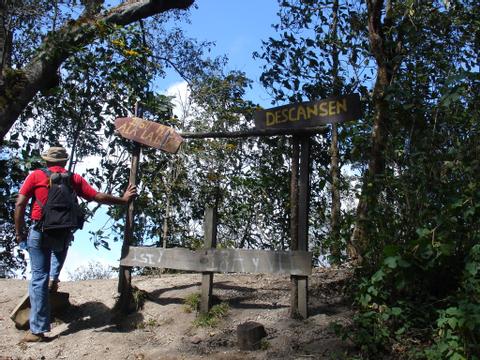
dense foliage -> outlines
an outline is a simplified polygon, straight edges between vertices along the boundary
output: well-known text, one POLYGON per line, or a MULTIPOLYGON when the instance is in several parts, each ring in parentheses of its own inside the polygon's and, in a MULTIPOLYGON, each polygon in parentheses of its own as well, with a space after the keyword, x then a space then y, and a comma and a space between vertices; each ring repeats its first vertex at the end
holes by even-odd
MULTIPOLYGON (((358 92, 362 97, 363 117, 358 121, 338 126, 340 181, 336 186, 330 170, 334 130, 313 139, 311 188, 310 247, 318 261, 346 262, 356 252, 357 280, 350 290, 358 311, 351 328, 342 331, 360 348, 361 358, 478 359, 480 340, 479 150, 480 97, 480 9, 476 1, 319 1, 281 0, 278 22, 274 24, 275 33, 253 56, 264 65, 263 84, 272 94, 273 104, 313 100, 343 93, 358 92), (339 224, 332 226, 333 199, 328 191, 339 185, 341 208, 339 224), (357 243, 351 234, 361 234, 357 243)), ((228 59, 206 57, 211 44, 184 37, 180 28, 170 28, 169 17, 161 17, 128 27, 113 29, 63 64, 57 86, 31 103, 22 116, 37 120, 19 122, 2 145, 0 196, 3 204, 0 227, 2 242, 1 259, 11 272, 24 266, 14 250, 12 223, 13 200, 26 172, 38 166, 38 154, 46 145, 60 141, 74 152, 72 168, 78 169, 83 159, 100 159, 100 163, 85 167, 86 176, 101 190, 118 192, 126 186, 132 144, 113 133, 113 118, 130 114, 139 102, 145 117, 185 132, 246 130, 251 127, 252 103, 245 99, 245 90, 251 83, 242 72, 224 70, 228 59), (176 71, 187 81, 189 98, 175 99, 157 93, 156 84, 170 71, 176 71)), ((219 207, 219 247, 289 249, 289 192, 291 141, 289 137, 268 138, 188 140, 175 156, 143 148, 135 229, 135 243, 195 248, 201 245, 203 211, 207 205, 219 207)), ((23 62, 34 54, 39 41, 33 27, 40 21, 62 21, 63 17, 47 17, 33 12, 27 21, 17 14, 18 31, 14 34, 16 61, 23 62)), ((122 237, 124 210, 111 207, 108 214, 116 221, 91 233, 96 244, 106 246, 122 237)), ((48 1, 38 3, 49 11, 48 1)))
MULTIPOLYGON (((479 262, 478 183, 479 61, 478 5, 471 1, 397 2, 369 1, 365 3, 340 1, 336 14, 342 26, 337 39, 331 37, 335 10, 330 1, 281 1, 280 21, 276 28, 280 36, 267 40, 259 57, 267 60, 263 80, 277 98, 304 101, 329 92, 335 79, 340 77, 344 93, 355 89, 360 92, 366 105, 362 121, 341 128, 341 163, 351 169, 343 171, 344 196, 351 192, 372 205, 364 217, 366 241, 361 249, 362 263, 358 270, 358 285, 351 288, 359 311, 354 322, 354 330, 344 332, 360 347, 364 358, 380 358, 389 353, 401 358, 454 359, 476 359, 480 353, 479 262), (369 149, 380 143, 382 165, 373 173, 369 164, 377 154, 369 149), (378 80, 383 61, 387 62, 388 81, 380 93, 378 80), (339 72, 333 74, 332 46, 341 48, 339 72), (377 139, 373 126, 383 126, 384 137, 377 139), (387 115, 383 123, 376 121, 382 109, 387 115), (381 46, 383 51, 372 46, 381 46)), ((348 207, 344 198, 342 233, 351 236, 353 229, 352 221, 359 213, 348 207)), ((343 251, 346 256, 349 249, 343 243, 343 251)))

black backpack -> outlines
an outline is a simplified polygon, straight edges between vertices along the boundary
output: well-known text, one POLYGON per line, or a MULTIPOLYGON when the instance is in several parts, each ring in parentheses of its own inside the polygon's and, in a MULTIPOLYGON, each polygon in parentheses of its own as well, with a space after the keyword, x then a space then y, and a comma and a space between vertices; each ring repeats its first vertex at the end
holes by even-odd
POLYGON ((78 203, 77 198, 77 194, 73 188, 72 181, 73 174, 69 172, 63 173, 59 173, 53 172, 48 169, 41 169, 48 178, 48 197, 45 204, 41 204, 37 198, 36 201, 42 209, 42 217, 37 227, 42 233, 53 235, 57 234, 59 235, 79 229, 83 228, 85 217, 83 210, 78 203))

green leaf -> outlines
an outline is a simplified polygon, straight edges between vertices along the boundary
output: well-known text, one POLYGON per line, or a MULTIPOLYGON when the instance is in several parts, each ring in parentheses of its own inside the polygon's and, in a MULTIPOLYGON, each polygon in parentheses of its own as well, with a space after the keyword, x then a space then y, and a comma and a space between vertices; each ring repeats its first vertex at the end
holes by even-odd
POLYGON ((391 314, 395 316, 399 316, 402 312, 402 309, 398 307, 392 307, 391 310, 391 314))
POLYGON ((478 273, 479 268, 479 264, 475 262, 468 262, 465 266, 465 270, 469 275, 474 276, 478 273))
POLYGON ((382 281, 385 275, 385 272, 383 270, 379 270, 373 274, 371 278, 372 282, 378 282, 382 281))
POLYGON ((420 238, 423 238, 429 236, 431 232, 432 231, 426 228, 417 228, 416 231, 420 238))
POLYGON ((450 327, 451 329, 455 330, 458 324, 458 319, 456 318, 449 318, 447 321, 447 323, 450 327))
POLYGON ((399 257, 397 256, 392 256, 384 259, 384 264, 389 268, 393 269, 397 268, 398 264, 399 257))

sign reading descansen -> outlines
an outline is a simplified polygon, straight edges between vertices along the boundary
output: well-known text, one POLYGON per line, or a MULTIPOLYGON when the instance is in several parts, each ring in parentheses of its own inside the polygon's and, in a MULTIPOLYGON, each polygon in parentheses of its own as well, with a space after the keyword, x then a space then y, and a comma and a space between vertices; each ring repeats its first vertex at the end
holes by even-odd
POLYGON ((355 120, 361 116, 360 105, 360 99, 358 94, 351 94, 345 96, 310 102, 287 105, 265 110, 257 110, 254 115, 255 121, 255 125, 257 129, 283 129, 287 128, 296 129, 315 127, 323 124, 355 120))
POLYGON ((128 139, 133 140, 142 144, 163 150, 170 153, 176 153, 184 139, 170 127, 136 117, 126 117, 124 118, 117 118, 115 121, 115 128, 122 136, 128 139))

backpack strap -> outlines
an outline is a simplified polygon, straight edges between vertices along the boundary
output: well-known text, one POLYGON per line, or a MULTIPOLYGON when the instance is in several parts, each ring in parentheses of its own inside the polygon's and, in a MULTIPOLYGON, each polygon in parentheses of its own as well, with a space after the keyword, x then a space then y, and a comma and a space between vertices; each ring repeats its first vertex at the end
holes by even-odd
MULTIPOLYGON (((41 171, 47 176, 48 180, 49 180, 52 174, 52 170, 51 172, 48 168, 41 168, 40 171, 41 171)), ((43 211, 44 205, 38 199, 34 197, 35 201, 40 207, 43 211)), ((47 187, 48 188, 49 184, 47 187)))

